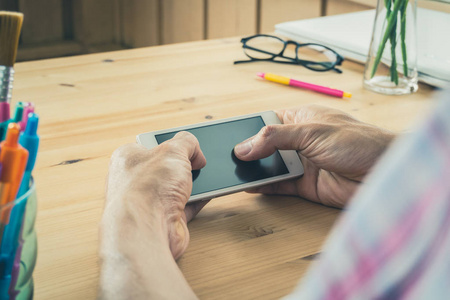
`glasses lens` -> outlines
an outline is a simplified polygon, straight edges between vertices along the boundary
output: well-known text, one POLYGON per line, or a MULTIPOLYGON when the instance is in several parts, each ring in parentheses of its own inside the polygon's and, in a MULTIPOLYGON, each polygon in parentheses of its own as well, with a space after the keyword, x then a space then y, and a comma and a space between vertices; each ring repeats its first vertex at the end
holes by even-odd
POLYGON ((335 52, 320 45, 307 45, 309 46, 298 47, 298 58, 301 60, 306 60, 310 62, 305 63, 309 68, 317 70, 328 70, 334 67, 338 59, 338 57, 335 52))
POLYGON ((266 36, 257 36, 246 41, 244 49, 245 53, 250 57, 254 59, 268 59, 272 58, 277 55, 282 51, 284 46, 284 42, 278 38, 266 36))

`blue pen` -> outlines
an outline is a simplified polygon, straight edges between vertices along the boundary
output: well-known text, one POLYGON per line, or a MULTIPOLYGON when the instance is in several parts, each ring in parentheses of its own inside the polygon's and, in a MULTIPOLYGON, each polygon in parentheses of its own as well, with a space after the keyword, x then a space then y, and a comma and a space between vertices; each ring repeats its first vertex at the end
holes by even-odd
POLYGON ((33 113, 28 114, 28 120, 26 128, 24 132, 20 134, 19 142, 29 153, 28 161, 26 166, 25 171, 20 188, 19 187, 18 197, 26 193, 29 187, 29 182, 31 177, 31 173, 35 165, 39 144, 39 136, 37 135, 37 131, 39 120, 38 114, 33 113))
MULTIPOLYGON (((16 204, 11 213, 10 222, 5 229, 5 233, 1 242, 0 252, 1 254, 0 270, 5 270, 0 275, 0 283, 1 289, 10 287, 10 294, 14 292, 14 288, 17 281, 18 270, 20 266, 20 259, 21 251, 17 251, 19 247, 19 241, 21 229, 23 225, 24 214, 27 201, 21 201, 21 203, 16 204), (18 263, 15 265, 15 257, 18 256, 18 263)), ((20 135, 19 142, 29 153, 28 160, 20 187, 18 193, 17 198, 19 198, 27 192, 29 187, 29 183, 31 178, 31 173, 34 167, 39 145, 39 137, 37 133, 39 119, 37 114, 31 113, 28 116, 28 122, 25 131, 20 135)), ((0 295, 0 300, 7 295, 0 295)))

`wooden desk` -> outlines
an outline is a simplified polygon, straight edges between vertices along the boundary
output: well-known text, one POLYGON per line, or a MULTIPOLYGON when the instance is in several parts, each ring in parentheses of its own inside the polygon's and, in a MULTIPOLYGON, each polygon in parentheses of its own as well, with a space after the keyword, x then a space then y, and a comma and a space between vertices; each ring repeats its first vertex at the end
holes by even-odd
MULTIPOLYGON (((313 72, 299 66, 280 65, 272 63, 256 63, 233 65, 232 61, 244 58, 238 39, 223 39, 57 59, 16 64, 15 101, 34 101, 41 119, 40 132, 42 140, 35 175, 38 193, 38 211, 37 228, 39 249, 37 266, 34 274, 36 299, 95 299, 98 282, 98 225, 103 208, 105 179, 110 155, 121 144, 134 142, 137 133, 266 110, 294 107, 310 103, 316 103, 345 110, 365 121, 397 131, 409 128, 414 118, 430 109, 432 88, 422 84, 417 94, 399 97, 374 94, 361 88, 363 66, 350 62, 344 63, 344 74, 313 72), (352 100, 344 100, 259 80, 255 74, 260 71, 280 74, 353 92, 352 100)), ((179 261, 179 265, 196 293, 203 299, 218 299, 276 298, 286 294, 294 287, 318 252, 331 227, 339 214, 337 210, 295 198, 259 196, 241 193, 213 200, 190 225, 192 239, 189 249, 179 261)))

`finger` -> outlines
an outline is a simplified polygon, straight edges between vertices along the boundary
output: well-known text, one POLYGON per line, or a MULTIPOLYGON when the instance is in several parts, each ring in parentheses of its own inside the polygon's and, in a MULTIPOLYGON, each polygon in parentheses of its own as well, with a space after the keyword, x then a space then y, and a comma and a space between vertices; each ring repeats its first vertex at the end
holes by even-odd
POLYGON ((300 124, 291 124, 287 125, 269 125, 262 128, 258 134, 235 146, 234 151, 235 155, 240 159, 246 161, 256 160, 267 157, 274 153, 277 150, 301 150, 306 147, 308 130, 307 126, 300 124))
POLYGON ((320 169, 315 166, 311 161, 304 157, 305 156, 300 155, 301 160, 304 168, 304 174, 299 178, 280 182, 245 191, 251 193, 260 193, 270 195, 281 195, 298 196, 308 200, 321 203, 321 201, 318 196, 316 188, 320 169))
POLYGON ((290 124, 295 123, 295 118, 297 110, 289 109, 285 109, 281 110, 276 110, 275 112, 280 121, 284 124, 290 124))
POLYGON ((306 105, 296 108, 292 109, 288 109, 275 111, 278 117, 283 124, 291 124, 295 123, 297 124, 302 123, 306 123, 314 120, 318 120, 323 118, 327 115, 343 115, 345 114, 341 111, 327 107, 313 104, 306 105))
POLYGON ((320 170, 317 166, 304 156, 300 155, 300 158, 304 169, 304 173, 302 177, 297 180, 296 185, 297 191, 299 196, 308 200, 316 202, 320 202, 317 192, 317 183, 320 170))
POLYGON ((200 211, 210 200, 206 200, 202 201, 188 202, 185 208, 186 221, 188 222, 192 220, 200 211))
POLYGON ((193 170, 197 170, 203 168, 206 164, 206 159, 202 151, 201 151, 199 143, 196 137, 192 134, 188 132, 178 132, 172 139, 167 141, 174 144, 177 150, 177 151, 181 151, 183 155, 185 155, 190 160, 193 170))
POLYGON ((281 109, 283 110, 275 110, 275 112, 279 120, 284 124, 286 124, 284 116, 287 114, 285 113, 289 110, 281 109))

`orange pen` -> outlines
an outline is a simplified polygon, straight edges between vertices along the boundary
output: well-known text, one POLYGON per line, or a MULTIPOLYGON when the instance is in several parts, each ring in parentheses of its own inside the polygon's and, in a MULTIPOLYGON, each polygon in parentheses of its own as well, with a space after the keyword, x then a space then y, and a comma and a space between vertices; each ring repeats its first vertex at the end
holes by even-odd
MULTIPOLYGON (((20 131, 20 126, 15 123, 10 123, 7 130, 6 139, 0 143, 1 152, 0 153, 0 162, 2 165, 2 172, 0 178, 0 205, 2 206, 8 204, 16 198, 18 192, 27 162, 28 156, 28 151, 21 146, 18 142, 20 131)), ((8 224, 12 207, 2 211, 0 215, 0 223, 4 225, 8 224)))

